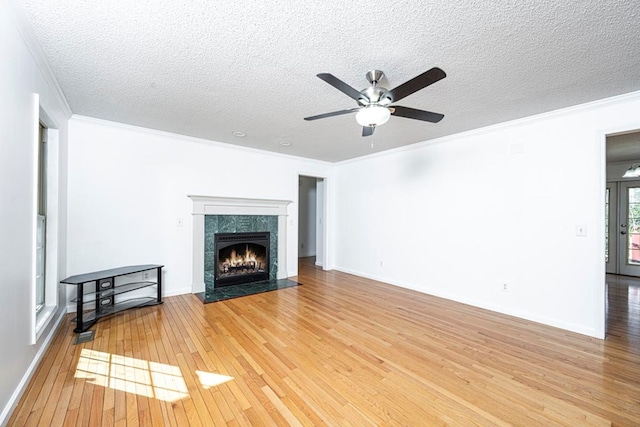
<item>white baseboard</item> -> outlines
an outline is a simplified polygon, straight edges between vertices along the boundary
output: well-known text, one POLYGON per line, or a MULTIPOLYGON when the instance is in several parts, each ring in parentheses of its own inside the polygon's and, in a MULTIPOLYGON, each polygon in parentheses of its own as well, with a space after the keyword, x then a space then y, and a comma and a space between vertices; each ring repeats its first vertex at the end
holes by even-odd
POLYGON ((63 319, 66 314, 65 310, 61 310, 54 322, 53 326, 48 333, 30 365, 29 366, 7 404, 0 414, 0 426, 6 426, 21 397, 22 397, 40 362, 43 356, 47 350, 63 319))
POLYGON ((413 284, 396 281, 380 276, 368 274, 358 271, 340 267, 334 267, 335 270, 354 275, 370 279, 387 284, 413 290, 419 292, 472 306, 534 322, 574 332, 591 337, 598 338, 595 329, 562 321, 544 316, 540 316, 534 313, 526 312, 519 310, 514 310, 510 308, 468 298, 458 295, 420 287, 417 287, 413 284))
POLYGON ((163 298, 166 297, 176 296, 178 295, 189 294, 193 293, 191 287, 184 287, 186 288, 175 289, 170 291, 163 294, 163 298))
POLYGON ((316 253, 303 253, 299 252, 298 257, 299 258, 315 257, 316 255, 316 253))

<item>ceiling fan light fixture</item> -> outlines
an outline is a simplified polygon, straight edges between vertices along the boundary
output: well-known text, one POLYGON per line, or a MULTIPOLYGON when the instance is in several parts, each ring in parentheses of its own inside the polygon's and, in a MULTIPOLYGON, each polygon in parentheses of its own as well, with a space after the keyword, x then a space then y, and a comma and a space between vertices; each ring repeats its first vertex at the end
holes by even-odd
POLYGON ((387 108, 375 105, 360 109, 356 115, 356 120, 361 126, 372 127, 378 126, 384 124, 389 120, 391 113, 387 108))
POLYGON ((632 164, 630 168, 624 173, 623 178, 636 178, 640 177, 640 164, 632 164))
POLYGON ((355 89, 336 77, 329 73, 321 73, 316 76, 357 102, 358 107, 306 117, 303 120, 310 121, 356 112, 356 122, 362 126, 362 137, 372 136, 375 128, 387 122, 391 115, 433 123, 437 123, 444 118, 444 115, 428 111, 394 105, 393 103, 429 86, 446 77, 446 73, 438 67, 434 67, 429 70, 390 90, 378 85, 383 76, 382 71, 374 70, 368 72, 366 76, 370 86, 360 91, 355 89))

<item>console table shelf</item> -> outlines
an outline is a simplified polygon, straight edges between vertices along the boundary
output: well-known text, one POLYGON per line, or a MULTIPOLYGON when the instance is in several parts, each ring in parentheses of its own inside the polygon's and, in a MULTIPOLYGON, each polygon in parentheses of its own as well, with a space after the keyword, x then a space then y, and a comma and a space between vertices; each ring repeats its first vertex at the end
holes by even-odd
POLYGON ((61 283, 77 286, 77 297, 71 301, 76 303, 77 314, 73 321, 77 322, 74 332, 78 333, 86 331, 101 318, 115 313, 133 308, 162 304, 162 265, 150 265, 135 265, 71 276, 61 281, 61 283), (144 271, 156 270, 156 281, 144 280, 115 285, 115 278, 132 274, 146 272, 144 271), (129 292, 157 285, 157 297, 138 297, 116 301, 116 296, 129 292), (85 285, 95 282, 93 290, 86 290, 85 285), (93 307, 85 309, 85 305, 93 303, 93 307))

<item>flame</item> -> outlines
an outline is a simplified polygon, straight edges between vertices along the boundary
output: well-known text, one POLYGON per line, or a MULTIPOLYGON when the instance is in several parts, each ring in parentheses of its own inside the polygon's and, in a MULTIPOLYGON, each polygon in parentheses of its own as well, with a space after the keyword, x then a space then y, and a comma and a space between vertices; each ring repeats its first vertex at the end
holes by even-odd
POLYGON ((235 249, 232 250, 230 256, 225 259, 224 263, 232 267, 242 266, 249 265, 255 265, 257 262, 257 254, 250 249, 247 244, 244 255, 238 255, 235 249))

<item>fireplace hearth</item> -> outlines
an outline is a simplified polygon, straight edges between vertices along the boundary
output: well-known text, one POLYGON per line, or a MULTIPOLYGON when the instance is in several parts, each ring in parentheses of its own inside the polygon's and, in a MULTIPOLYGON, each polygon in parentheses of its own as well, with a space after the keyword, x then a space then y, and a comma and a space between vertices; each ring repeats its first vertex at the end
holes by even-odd
POLYGON ((215 288, 259 281, 269 279, 269 262, 270 232, 247 232, 243 233, 215 233, 214 284, 215 288))

